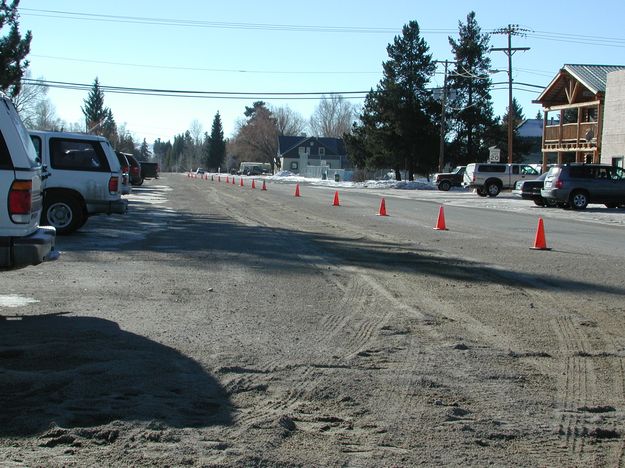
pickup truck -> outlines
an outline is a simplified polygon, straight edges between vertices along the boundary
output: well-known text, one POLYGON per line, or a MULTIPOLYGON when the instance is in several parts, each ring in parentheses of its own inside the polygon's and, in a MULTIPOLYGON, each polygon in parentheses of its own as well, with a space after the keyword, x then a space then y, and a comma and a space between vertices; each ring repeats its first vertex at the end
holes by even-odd
POLYGON ((449 191, 451 187, 458 187, 462 186, 463 179, 466 168, 466 166, 459 166, 454 168, 451 172, 447 173, 436 173, 434 176, 434 182, 437 186, 439 190, 444 191, 449 191))
POLYGON ((160 170, 159 164, 155 162, 138 161, 141 167, 141 174, 143 179, 158 179, 160 170))
POLYGON ((57 235, 68 234, 82 227, 90 216, 100 214, 123 214, 127 212, 128 201, 123 199, 120 192, 121 166, 112 147, 106 137, 77 133, 38 131, 30 130, 30 136, 38 157, 45 168, 43 175, 45 179, 43 186, 44 193, 43 208, 41 215, 41 224, 55 227, 57 235))
POLYGON ((540 174, 535 168, 528 164, 478 163, 467 164, 462 186, 470 188, 475 188, 479 196, 486 197, 484 196, 496 197, 502 189, 512 189, 517 181, 526 179, 529 180, 536 179, 540 174))
POLYGON ((42 175, 42 166, 26 130, 12 102, 5 95, 0 95, 0 169, 0 271, 19 269, 46 261, 56 260, 60 254, 55 249, 56 231, 54 227, 39 225, 43 202, 42 175))

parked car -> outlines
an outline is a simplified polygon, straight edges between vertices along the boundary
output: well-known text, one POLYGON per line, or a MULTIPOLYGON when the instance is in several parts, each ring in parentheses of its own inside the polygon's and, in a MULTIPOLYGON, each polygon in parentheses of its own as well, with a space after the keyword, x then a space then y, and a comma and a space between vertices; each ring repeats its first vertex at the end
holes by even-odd
POLYGON ((530 179, 534 179, 540 174, 533 166, 526 164, 477 163, 467 165, 463 180, 463 186, 476 189, 478 195, 494 197, 498 195, 502 189, 512 189, 518 180, 530 179))
POLYGON ((129 174, 130 182, 132 186, 141 186, 144 180, 142 176, 141 167, 138 161, 130 154, 124 153, 129 163, 130 167, 129 174))
POLYGON ((444 191, 449 191, 451 187, 458 187, 462 186, 463 179, 466 168, 466 166, 456 166, 451 172, 447 173, 438 173, 434 175, 434 182, 437 186, 439 190, 444 191))
POLYGON ((0 205, 0 270, 11 270, 39 264, 47 260, 56 260, 59 252, 54 249, 56 233, 55 228, 50 226, 40 226, 39 221, 42 210, 43 197, 42 184, 42 166, 26 130, 12 102, 4 96, 0 96, 0 197, 3 201, 0 205))
POLYGON ((117 157, 121 167, 120 193, 123 195, 128 195, 131 191, 129 173, 130 165, 126 156, 122 153, 118 151, 115 151, 117 157))
POLYGON ((154 179, 158 179, 159 177, 160 168, 158 163, 154 162, 140 161, 139 163, 141 167, 141 175, 144 180, 154 179))
POLYGON ((540 195, 544 198, 565 207, 570 207, 577 210, 585 209, 589 203, 605 204, 607 208, 625 208, 625 171, 621 168, 603 164, 588 164, 575 163, 552 167, 548 172, 540 195))
POLYGON ((42 162, 46 168, 44 172, 44 199, 41 224, 54 226, 59 234, 68 234, 80 228, 90 216, 98 214, 122 214, 127 212, 128 201, 121 198, 120 189, 121 167, 112 147, 106 138, 100 136, 76 133, 30 131, 31 139, 42 162))
POLYGON ((197 168, 194 173, 197 175, 201 175, 205 174, 205 170, 202 168, 197 168))
POLYGON ((531 200, 538 206, 542 206, 553 205, 553 203, 546 200, 541 196, 541 190, 544 185, 544 181, 548 173, 547 171, 535 179, 529 180, 520 180, 515 183, 515 187, 512 191, 513 194, 519 196, 523 199, 527 200, 531 200))

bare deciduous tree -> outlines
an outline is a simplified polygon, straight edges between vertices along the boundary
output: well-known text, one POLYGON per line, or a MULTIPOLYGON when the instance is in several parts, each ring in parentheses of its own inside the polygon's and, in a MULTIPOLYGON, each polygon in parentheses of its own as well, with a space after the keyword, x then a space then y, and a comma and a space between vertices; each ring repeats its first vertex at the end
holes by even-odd
MULTIPOLYGON (((22 119, 27 127, 31 128, 34 126, 38 107, 42 101, 47 100, 48 86, 22 82, 19 94, 13 97, 13 101, 16 108, 22 119)), ((27 79, 31 77, 31 72, 27 69, 23 77, 27 79)), ((43 82, 43 76, 37 79, 43 82)))
POLYGON ((325 137, 342 138, 345 133, 350 133, 354 119, 355 121, 356 110, 355 106, 340 95, 332 94, 329 96, 322 96, 321 100, 310 119, 310 126, 314 135, 320 137, 325 137))
POLYGON ((278 147, 278 130, 275 117, 263 102, 258 102, 246 112, 248 119, 240 121, 237 126, 236 136, 233 142, 232 149, 240 161, 251 161, 268 162, 274 165, 278 147))
POLYGON ((271 112, 275 118, 278 134, 282 136, 297 136, 303 134, 307 126, 306 122, 302 115, 287 106, 281 107, 272 107, 271 112))

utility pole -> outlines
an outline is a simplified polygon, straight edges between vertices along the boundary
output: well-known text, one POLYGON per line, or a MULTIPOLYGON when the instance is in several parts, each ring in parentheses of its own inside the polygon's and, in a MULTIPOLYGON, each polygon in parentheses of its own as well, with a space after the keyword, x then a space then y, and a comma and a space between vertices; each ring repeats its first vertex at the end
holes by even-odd
POLYGON ((438 171, 443 172, 444 160, 445 134, 446 120, 446 110, 447 88, 447 79, 448 65, 457 63, 458 62, 446 60, 444 61, 439 61, 435 60, 435 63, 444 63, 444 77, 442 94, 441 99, 441 120, 440 131, 439 154, 439 158, 438 171))
POLYGON ((505 53, 508 57, 508 95, 508 130, 507 134, 508 144, 508 163, 512 163, 513 147, 513 123, 512 106, 513 102, 512 91, 512 55, 518 51, 526 51, 530 49, 529 47, 520 47, 512 48, 512 35, 525 35, 523 34, 529 30, 521 28, 517 25, 513 25, 509 24, 506 28, 502 28, 493 32, 492 34, 507 34, 508 38, 508 44, 506 48, 491 48, 490 51, 500 51, 505 53))

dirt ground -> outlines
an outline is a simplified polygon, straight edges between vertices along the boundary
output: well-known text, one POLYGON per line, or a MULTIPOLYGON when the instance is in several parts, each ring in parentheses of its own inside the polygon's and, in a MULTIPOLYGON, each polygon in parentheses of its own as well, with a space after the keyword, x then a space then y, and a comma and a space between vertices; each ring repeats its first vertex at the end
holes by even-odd
POLYGON ((600 255, 573 255, 563 250, 528 258, 528 248, 501 240, 496 248, 483 249, 483 236, 443 237, 429 226, 409 226, 414 238, 383 220, 355 216, 343 220, 315 206, 312 194, 295 208, 285 202, 285 189, 263 193, 167 174, 135 191, 127 218, 93 218, 78 234, 57 241, 63 256, 58 262, 2 274, 0 294, 30 297, 38 301, 0 309, 0 466, 624 466, 625 332, 624 267, 600 255))

